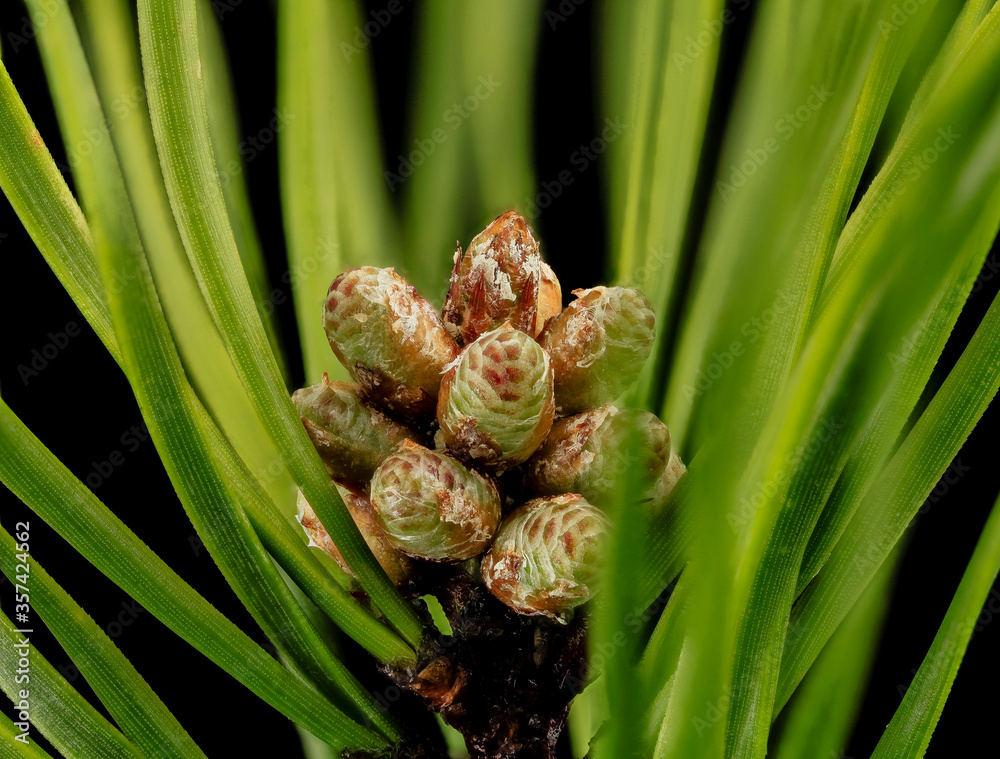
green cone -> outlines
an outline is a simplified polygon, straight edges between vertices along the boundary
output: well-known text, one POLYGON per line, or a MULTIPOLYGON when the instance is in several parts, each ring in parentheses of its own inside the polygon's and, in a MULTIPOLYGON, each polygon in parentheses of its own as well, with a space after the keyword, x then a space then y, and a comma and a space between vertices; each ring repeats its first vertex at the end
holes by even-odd
POLYGON ((578 298, 550 321, 540 339, 541 345, 551 356, 555 379, 556 406, 559 415, 566 415, 607 404, 619 396, 637 377, 651 350, 654 336, 655 318, 649 302, 637 289, 621 287, 598 287, 573 292, 578 298))
POLYGON ((578 493, 600 508, 616 488, 622 476, 647 476, 652 484, 643 496, 659 504, 685 469, 679 459, 671 450, 669 429, 655 415, 639 409, 621 409, 608 405, 557 420, 544 444, 524 466, 526 484, 538 495, 555 495, 563 493, 578 493), (633 426, 638 430, 641 461, 629 461, 622 452, 625 448, 629 432, 633 426))
POLYGON ((542 615, 562 621, 568 612, 587 601, 594 594, 594 586, 601 567, 601 550, 603 539, 610 529, 610 522, 604 514, 579 495, 570 494, 533 500, 519 507, 504 519, 490 551, 482 562, 483 579, 491 593, 518 613, 529 615, 542 615))
POLYGON ((408 438, 418 442, 423 440, 421 435, 391 418, 365 401, 358 386, 340 382, 331 382, 325 373, 319 384, 298 390, 292 396, 292 400, 313 443, 327 467, 331 477, 340 482, 366 487, 378 465, 392 452, 401 441, 408 438))
POLYGON ((549 358, 538 344, 528 335, 505 324, 501 328, 485 334, 467 347, 445 375, 439 397, 438 418, 443 438, 449 449, 462 460, 499 471, 515 466, 526 460, 537 448, 548 434, 554 416, 553 376, 549 358))
POLYGON ((433 561, 462 561, 480 555, 490 544, 500 521, 501 505, 497 489, 491 480, 467 468, 445 453, 430 450, 406 440, 377 469, 371 483, 371 498, 379 525, 393 547, 411 556, 433 561))
POLYGON ((443 369, 458 354, 458 348, 429 304, 401 277, 391 268, 360 267, 343 273, 332 283, 324 307, 324 325, 331 348, 369 399, 408 419, 422 420, 433 414, 443 369))

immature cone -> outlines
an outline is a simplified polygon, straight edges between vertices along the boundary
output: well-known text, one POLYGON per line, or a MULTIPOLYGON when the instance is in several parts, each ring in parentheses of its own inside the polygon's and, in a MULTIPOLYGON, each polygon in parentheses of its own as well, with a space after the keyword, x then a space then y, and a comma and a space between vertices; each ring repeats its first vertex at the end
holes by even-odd
POLYGON ((365 401, 358 386, 341 382, 331 382, 325 372, 320 383, 297 391, 292 395, 292 400, 313 443, 327 467, 331 477, 338 481, 366 487, 378 465, 405 439, 422 440, 420 435, 404 425, 392 419, 365 401))
POLYGON ((324 308, 324 326, 333 351, 368 397, 374 401, 407 418, 420 419, 433 414, 443 368, 457 355, 458 348, 429 304, 401 277, 390 268, 361 267, 342 273, 331 285, 324 308))
POLYGON ((496 219, 482 232, 473 239, 463 255, 456 253, 455 264, 442 313, 444 321, 452 335, 465 344, 509 321, 517 329, 535 335, 541 275, 541 262, 539 247, 524 218, 514 211, 509 211, 496 219))
MULTIPOLYGON (((392 546, 380 529, 375 518, 371 502, 362 492, 337 485, 337 489, 366 542, 381 566, 393 583, 398 584, 407 578, 411 570, 410 559, 392 546)), ((298 520, 310 539, 310 544, 318 547, 333 558, 344 571, 353 576, 353 573, 303 494, 299 491, 297 500, 298 520)))
POLYGON ((490 551, 482 562, 483 579, 491 593, 514 610, 524 615, 544 615, 561 621, 566 613, 587 601, 594 594, 594 585, 601 567, 601 550, 604 537, 610 529, 610 520, 580 495, 568 494, 554 497, 537 499, 522 505, 504 519, 490 551))
POLYGON ((652 348, 655 319, 650 303, 637 289, 621 287, 596 287, 591 289, 573 291, 577 298, 549 323, 540 338, 541 346, 551 355, 554 372, 557 411, 564 415, 603 405, 612 401, 634 381, 652 348))
POLYGON ((442 436, 448 447, 460 459, 498 471, 505 470, 523 462, 534 452, 548 434, 554 416, 553 375, 549 358, 539 345, 528 335, 507 325, 484 335, 468 346, 445 373, 438 402, 438 418, 442 436))
POLYGON ((570 492, 578 493, 600 508, 625 478, 645 477, 650 484, 642 497, 658 503, 664 498, 683 472, 683 465, 671 450, 669 429, 655 415, 639 409, 621 409, 608 405, 556 421, 546 441, 524 467, 526 484, 538 495, 553 495, 570 492), (637 429, 640 460, 631 462, 623 455, 631 428, 637 429), (667 473, 671 460, 680 466, 680 473, 673 468, 667 473))
POLYGON ((491 480, 467 468, 445 453, 433 451, 406 440, 379 467, 371 481, 371 495, 375 516, 382 531, 393 546, 408 555, 432 561, 462 561, 477 556, 489 546, 500 521, 501 503, 496 487, 491 480))

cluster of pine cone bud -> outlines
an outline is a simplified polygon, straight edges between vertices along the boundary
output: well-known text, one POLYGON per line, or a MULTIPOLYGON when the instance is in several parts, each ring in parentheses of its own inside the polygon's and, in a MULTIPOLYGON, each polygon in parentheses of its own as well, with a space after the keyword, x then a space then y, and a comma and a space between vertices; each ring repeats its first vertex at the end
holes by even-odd
MULTIPOLYGON (((655 317, 645 296, 630 287, 602 287, 573 291, 577 299, 563 310, 561 287, 525 220, 513 211, 498 217, 463 250, 459 248, 441 316, 392 268, 361 267, 344 272, 332 283, 324 307, 324 325, 331 347, 356 384, 328 381, 296 391, 292 397, 303 423, 363 536, 389 577, 399 585, 411 575, 414 561, 462 562, 480 558, 481 579, 495 596, 519 613, 561 619, 592 595, 601 564, 601 544, 611 525, 602 507, 622 477, 620 450, 631 428, 639 430, 643 467, 652 485, 645 495, 654 505, 661 503, 684 471, 664 423, 648 412, 609 405, 634 381, 652 347, 655 317)), ((332 541, 300 493, 299 520, 314 543, 350 572, 332 541)))

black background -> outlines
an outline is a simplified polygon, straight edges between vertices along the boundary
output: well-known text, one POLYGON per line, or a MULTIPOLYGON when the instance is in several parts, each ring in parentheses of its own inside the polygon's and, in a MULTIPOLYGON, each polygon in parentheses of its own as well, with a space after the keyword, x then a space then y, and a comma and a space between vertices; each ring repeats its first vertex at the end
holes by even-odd
MULTIPOLYGON (((89 478, 100 498, 192 585, 258 640, 264 638, 227 586, 207 554, 191 541, 193 534, 149 440, 142 441, 141 419, 126 382, 33 246, 4 199, 0 211, 0 338, 3 344, 0 378, 4 398, 21 419, 82 479, 89 478), (71 323, 80 329, 38 375, 24 380, 17 370, 71 323), (110 470, 102 464, 120 450, 123 462, 110 470)), ((31 552, 109 633, 210 757, 298 755, 292 726, 143 611, 131 619, 129 599, 35 517, 31 521, 31 552), (116 626, 121 613, 130 624, 116 626)), ((937 630, 998 489, 996 441, 1000 418, 994 403, 957 459, 969 471, 929 502, 914 529, 855 736, 845 756, 866 756, 873 748, 937 630)), ((542 22, 535 97, 536 177, 544 181, 565 168, 572 153, 599 133, 594 87, 597 73, 593 46, 596 18, 589 1, 554 26, 542 22)), ((604 232, 601 172, 584 172, 535 221, 547 255, 568 290, 601 281, 604 232)), ((274 19, 270 4, 253 0, 220 0, 216 5, 230 53, 245 135, 253 135, 270 121, 275 101, 274 19)), ((973 640, 927 756, 953 756, 973 736, 991 741, 997 705, 995 682, 1000 674, 1000 625, 987 616, 973 640)), ((415 13, 411 2, 372 42, 387 166, 394 165, 406 142, 415 13)), ((65 161, 34 43, 12 45, 10 34, 29 36, 24 7, 8 0, 0 4, 5 63, 56 160, 65 161)), ((246 171, 259 230, 275 282, 285 270, 276 150, 273 144, 261 152, 246 171)), ((947 350, 943 368, 953 362, 997 291, 999 278, 986 269, 947 350)), ((716 113, 722 116, 738 67, 748 13, 728 31, 716 113)), ((5 489, 0 494, 5 529, 29 514, 5 489)), ((35 643, 54 665, 66 667, 70 662, 49 637, 35 635, 35 643)), ((294 316, 289 304, 278 310, 288 346, 295 346, 294 316)), ((0 585, 4 609, 9 613, 14 589, 5 580, 0 585)), ((367 11, 384 7, 385 2, 366 2, 367 11)), ((710 152, 718 144, 716 133, 708 141, 710 152)), ((74 683, 92 697, 81 677, 74 683)), ((464 240, 477 230, 460 230, 464 240)))

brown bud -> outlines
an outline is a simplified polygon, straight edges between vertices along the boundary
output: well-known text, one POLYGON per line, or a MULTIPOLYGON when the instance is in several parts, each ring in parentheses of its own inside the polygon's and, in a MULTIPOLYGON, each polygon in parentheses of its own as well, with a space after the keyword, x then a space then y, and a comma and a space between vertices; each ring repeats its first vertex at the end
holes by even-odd
MULTIPOLYGON (((410 559, 394 548, 381 531, 375 518, 371 501, 364 493, 338 485, 338 491, 367 544, 383 569, 393 583, 399 584, 407 578, 411 570, 410 559)), ((353 576, 352 572, 326 530, 305 498, 299 490, 297 500, 298 520, 310 539, 310 545, 316 546, 332 557, 343 570, 353 576)))
POLYGON ((536 338, 543 330, 548 320, 559 314, 563 309, 561 285, 553 269, 543 261, 540 266, 541 280, 539 290, 538 307, 533 335, 536 338))
POLYGON ((464 345, 508 321, 515 327, 531 335, 535 335, 541 275, 539 247, 524 218, 512 210, 497 218, 482 232, 474 238, 462 256, 456 253, 455 264, 443 310, 443 319, 452 335, 464 345))

